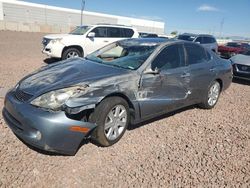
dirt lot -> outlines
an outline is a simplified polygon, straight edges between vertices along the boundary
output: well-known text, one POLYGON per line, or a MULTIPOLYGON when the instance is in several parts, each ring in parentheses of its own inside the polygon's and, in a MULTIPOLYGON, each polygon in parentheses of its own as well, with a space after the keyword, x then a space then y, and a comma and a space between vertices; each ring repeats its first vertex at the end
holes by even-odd
MULTIPOLYGON (((223 93, 216 107, 211 110, 203 110, 193 107, 151 122, 136 126, 131 130, 127 131, 119 143, 109 148, 102 148, 89 143, 84 144, 75 156, 46 155, 29 148, 20 141, 16 137, 7 126, 0 115, 0 187, 185 187, 234 187, 250 187, 250 85, 241 83, 233 83, 229 89, 223 93)), ((44 34, 38 33, 6 32, 0 32, 0 108, 3 108, 3 94, 25 75, 46 64, 42 61, 47 57, 41 54, 41 38, 44 34)))

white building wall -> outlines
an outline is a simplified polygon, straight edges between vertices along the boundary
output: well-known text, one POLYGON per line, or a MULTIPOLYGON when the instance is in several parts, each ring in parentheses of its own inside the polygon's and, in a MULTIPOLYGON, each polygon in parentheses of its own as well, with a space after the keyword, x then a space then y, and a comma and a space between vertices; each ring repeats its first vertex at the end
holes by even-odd
POLYGON ((4 3, 0 2, 0 20, 3 20, 4 19, 3 10, 3 4, 4 3))
MULTIPOLYGON (((17 28, 17 30, 21 30, 23 24, 27 31, 27 25, 32 31, 34 26, 40 27, 41 32, 64 32, 65 30, 69 30, 73 27, 80 25, 80 17, 81 13, 80 10, 70 9, 38 4, 21 1, 9 0, 0 0, 0 19, 4 20, 4 22, 11 22, 11 24, 18 24, 19 26, 11 28, 17 28)), ((103 23, 129 25, 136 27, 138 31, 145 32, 150 32, 154 33, 163 34, 165 27, 164 23, 155 21, 140 19, 118 16, 99 13, 84 11, 83 14, 83 24, 87 25, 101 23, 103 23)))

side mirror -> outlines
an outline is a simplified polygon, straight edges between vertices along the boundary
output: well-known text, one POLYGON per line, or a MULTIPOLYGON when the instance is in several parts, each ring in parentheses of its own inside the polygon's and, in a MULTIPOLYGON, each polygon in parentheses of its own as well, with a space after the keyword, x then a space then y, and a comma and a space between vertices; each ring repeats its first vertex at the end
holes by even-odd
POLYGON ((153 75, 158 74, 160 73, 160 71, 157 67, 153 70, 150 66, 150 68, 147 68, 144 72, 144 74, 155 74, 153 75))
POLYGON ((92 38, 96 37, 95 36, 95 33, 94 32, 90 32, 87 36, 87 37, 92 38))
POLYGON ((200 44, 202 44, 198 41, 197 41, 194 43, 200 44))

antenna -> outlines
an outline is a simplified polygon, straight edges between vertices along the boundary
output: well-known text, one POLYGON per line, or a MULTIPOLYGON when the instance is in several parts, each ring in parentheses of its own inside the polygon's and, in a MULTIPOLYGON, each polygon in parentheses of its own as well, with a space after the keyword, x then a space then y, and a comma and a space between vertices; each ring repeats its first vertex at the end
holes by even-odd
POLYGON ((83 12, 85 8, 85 0, 82 0, 81 7, 81 27, 83 23, 82 24, 83 20, 83 12))

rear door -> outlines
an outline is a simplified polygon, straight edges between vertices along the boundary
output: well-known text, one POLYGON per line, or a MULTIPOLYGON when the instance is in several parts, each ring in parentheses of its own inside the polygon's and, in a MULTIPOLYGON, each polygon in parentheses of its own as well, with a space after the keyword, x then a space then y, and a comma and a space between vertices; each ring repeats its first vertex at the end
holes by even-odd
POLYGON ((212 57, 208 51, 200 45, 192 43, 186 43, 184 44, 186 55, 187 61, 189 69, 190 75, 190 90, 191 94, 190 96, 192 101, 200 102, 199 101, 204 97, 211 82, 215 79, 216 73, 216 65, 212 58, 212 57))
POLYGON ((184 49, 182 44, 175 44, 163 48, 160 52, 155 58, 150 65, 152 70, 158 69, 160 73, 156 74, 149 74, 145 72, 142 76, 140 90, 138 94, 138 100, 140 105, 141 113, 141 118, 146 118, 154 116, 157 114, 162 114, 178 108, 184 105, 189 96, 189 81, 190 81, 188 69, 185 64, 184 49))

